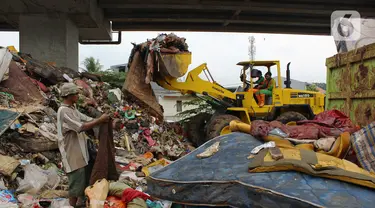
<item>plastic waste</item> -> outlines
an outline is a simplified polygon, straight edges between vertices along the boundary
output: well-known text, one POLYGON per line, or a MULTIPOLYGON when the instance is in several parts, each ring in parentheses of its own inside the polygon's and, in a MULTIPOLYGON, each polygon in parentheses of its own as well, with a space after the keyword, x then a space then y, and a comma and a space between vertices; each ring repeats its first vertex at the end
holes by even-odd
POLYGON ((288 137, 289 135, 285 133, 280 129, 278 128, 276 128, 272 130, 269 132, 269 135, 273 135, 278 136, 284 138, 288 137))
POLYGON ((272 142, 268 142, 258 146, 254 148, 251 152, 253 154, 258 154, 262 149, 271 148, 275 147, 276 145, 274 141, 270 141, 272 142))
POLYGON ((22 159, 18 161, 20 162, 21 166, 25 166, 26 165, 31 164, 31 161, 27 159, 22 159))
POLYGON ((56 198, 55 200, 54 198, 51 204, 50 208, 64 208, 62 207, 68 208, 72 208, 74 207, 70 206, 69 201, 67 198, 56 198))
POLYGON ((23 194, 19 194, 17 198, 20 203, 21 203, 23 207, 34 207, 32 206, 38 203, 38 201, 33 195, 29 194, 25 194, 27 193, 23 194))
POLYGON ((206 158, 210 157, 215 154, 215 153, 219 151, 220 142, 215 142, 214 144, 209 147, 203 152, 197 155, 198 158, 206 158))
POLYGON ((19 178, 17 178, 19 185, 18 189, 16 190, 17 192, 33 194, 37 194, 47 182, 48 181, 48 177, 43 173, 43 170, 34 164, 29 164, 24 167, 25 176, 23 180, 19 178))
POLYGON ((145 129, 147 130, 143 131, 143 135, 145 139, 146 137, 147 143, 148 141, 149 146, 153 146, 156 145, 156 141, 152 139, 150 130, 149 129, 145 129))
POLYGON ((18 119, 17 120, 16 119, 10 127, 13 131, 14 130, 22 127, 22 126, 18 119))
POLYGON ((112 89, 108 91, 111 93, 112 92, 117 98, 120 102, 122 99, 122 95, 121 97, 122 93, 121 89, 117 88, 116 89, 112 89))
POLYGON ((142 172, 147 176, 148 176, 154 172, 155 172, 161 169, 169 164, 170 163, 163 159, 161 159, 159 160, 154 162, 142 168, 142 172))
POLYGON ((7 190, 1 190, 0 193, 0 208, 1 206, 2 205, 7 204, 11 205, 12 203, 16 204, 17 203, 17 199, 16 199, 11 191, 7 190))
POLYGON ((15 191, 23 193, 36 194, 40 192, 43 188, 46 189, 55 189, 59 183, 60 182, 60 178, 57 173, 55 169, 52 167, 47 170, 44 170, 34 164, 29 164, 24 167, 25 176, 24 179, 17 178, 19 185, 18 189, 15 191))
POLYGON ((104 204, 104 208, 126 208, 126 204, 120 200, 122 199, 120 198, 118 198, 114 196, 110 196, 106 198, 107 202, 104 204))
POLYGON ((163 208, 161 204, 158 202, 154 202, 148 199, 147 198, 146 203, 149 208, 163 208))
POLYGON ((72 82, 75 81, 66 74, 63 74, 63 78, 65 78, 68 82, 72 82))
POLYGON ((4 178, 0 178, 0 190, 7 190, 7 186, 6 188, 5 183, 3 179, 4 178))
POLYGON ((90 208, 103 208, 106 199, 108 194, 109 188, 109 183, 106 179, 102 179, 95 182, 94 185, 90 186, 85 189, 85 193, 87 197, 88 196, 90 203, 90 208))
POLYGON ((7 176, 11 176, 14 171, 19 165, 20 164, 19 161, 13 158, 8 156, 0 155, 0 173, 7 176))
POLYGON ((135 113, 137 113, 133 110, 128 110, 126 111, 125 112, 125 117, 130 120, 136 119, 135 118, 135 113))

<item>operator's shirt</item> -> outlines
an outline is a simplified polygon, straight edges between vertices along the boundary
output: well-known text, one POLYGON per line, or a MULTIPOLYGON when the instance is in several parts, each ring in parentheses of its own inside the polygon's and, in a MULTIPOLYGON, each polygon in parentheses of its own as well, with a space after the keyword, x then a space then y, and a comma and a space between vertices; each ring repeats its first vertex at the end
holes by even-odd
POLYGON ((58 144, 59 149, 62 157, 62 162, 65 169, 65 172, 69 173, 80 168, 85 167, 87 164, 88 166, 89 156, 87 144, 87 135, 82 131, 82 127, 83 123, 93 119, 81 113, 73 106, 69 106, 65 104, 62 104, 57 113, 58 144))

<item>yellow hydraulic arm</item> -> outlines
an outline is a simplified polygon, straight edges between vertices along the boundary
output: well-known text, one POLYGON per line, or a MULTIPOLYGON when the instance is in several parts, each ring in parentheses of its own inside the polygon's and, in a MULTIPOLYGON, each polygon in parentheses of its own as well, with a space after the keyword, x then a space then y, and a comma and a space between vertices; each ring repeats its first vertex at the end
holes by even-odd
POLYGON ((236 94, 226 89, 214 81, 207 67, 207 63, 204 63, 194 69, 188 73, 186 80, 184 82, 180 82, 177 78, 164 77, 158 76, 155 81, 161 86, 166 89, 171 90, 179 91, 183 94, 197 94, 208 95, 221 101, 224 97, 234 100, 236 99, 236 94), (199 76, 203 71, 206 76, 208 81, 201 79, 199 76))

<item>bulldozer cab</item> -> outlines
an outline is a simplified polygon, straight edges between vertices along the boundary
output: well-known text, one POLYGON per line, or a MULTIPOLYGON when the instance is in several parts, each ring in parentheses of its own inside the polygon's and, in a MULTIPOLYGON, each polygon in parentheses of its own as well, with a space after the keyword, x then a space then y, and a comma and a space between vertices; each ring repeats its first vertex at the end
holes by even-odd
POLYGON ((241 75, 240 76, 243 83, 242 87, 245 89, 247 87, 246 85, 250 84, 247 91, 254 88, 254 84, 257 80, 258 79, 266 73, 270 71, 275 78, 275 74, 277 78, 277 80, 275 80, 277 84, 277 87, 281 88, 281 81, 280 66, 280 62, 278 61, 243 61, 236 64, 243 67, 241 71, 241 75))
POLYGON ((266 95, 265 105, 273 105, 273 95, 277 88, 281 89, 281 85, 278 83, 281 83, 280 66, 280 61, 244 61, 236 64, 242 67, 240 78, 242 82, 242 86, 238 88, 236 92, 245 92, 253 94, 249 97, 251 101, 249 106, 258 106, 258 102, 259 102, 254 94, 258 85, 261 84, 260 82, 265 79, 265 75, 268 71, 272 74, 277 84, 275 88, 272 91, 272 95, 266 95))

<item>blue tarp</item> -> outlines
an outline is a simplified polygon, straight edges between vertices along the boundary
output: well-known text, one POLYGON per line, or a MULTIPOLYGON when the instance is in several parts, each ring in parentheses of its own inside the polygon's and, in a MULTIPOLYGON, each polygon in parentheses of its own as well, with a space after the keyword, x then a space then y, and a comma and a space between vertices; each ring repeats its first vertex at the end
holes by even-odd
POLYGON ((12 111, 1 109, 0 110, 0 136, 5 132, 14 121, 16 119, 20 116, 20 113, 12 111))
POLYGON ((315 177, 293 171, 287 172, 253 173, 248 173, 248 165, 251 160, 247 159, 252 149, 263 143, 248 134, 236 133, 232 133, 212 140, 203 145, 188 155, 160 170, 152 174, 148 179, 148 193, 157 198, 172 201, 178 203, 192 205, 208 205, 242 207, 268 207, 272 208, 283 207, 374 207, 373 201, 375 198, 375 190, 336 180, 315 177), (195 156, 202 152, 216 141, 220 141, 220 151, 208 159, 199 159, 195 156))

